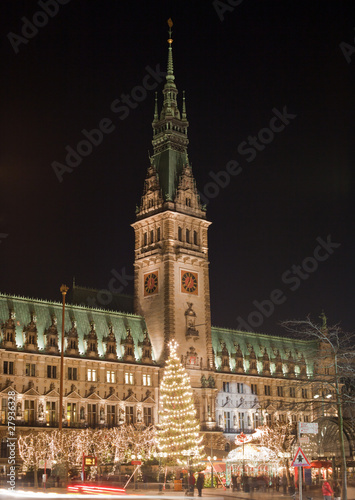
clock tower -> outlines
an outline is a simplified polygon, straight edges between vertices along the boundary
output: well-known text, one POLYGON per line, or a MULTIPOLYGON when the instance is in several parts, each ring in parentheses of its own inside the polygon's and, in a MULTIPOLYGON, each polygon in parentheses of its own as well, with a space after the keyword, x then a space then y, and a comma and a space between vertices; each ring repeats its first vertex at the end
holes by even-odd
POLYGON ((156 93, 153 126, 153 151, 147 173, 140 205, 136 212, 137 220, 132 225, 135 232, 135 293, 135 312, 145 317, 157 362, 163 362, 167 355, 167 343, 174 337, 179 345, 178 351, 186 366, 193 365, 202 369, 212 369, 214 365, 211 337, 210 295, 209 284, 208 239, 207 234, 210 223, 206 219, 206 212, 200 201, 187 152, 188 141, 187 132, 189 124, 187 120, 185 95, 182 99, 182 107, 180 112, 177 100, 178 91, 175 82, 173 67, 171 20, 169 20, 168 59, 166 81, 163 91, 163 103, 159 113, 158 98, 156 93))

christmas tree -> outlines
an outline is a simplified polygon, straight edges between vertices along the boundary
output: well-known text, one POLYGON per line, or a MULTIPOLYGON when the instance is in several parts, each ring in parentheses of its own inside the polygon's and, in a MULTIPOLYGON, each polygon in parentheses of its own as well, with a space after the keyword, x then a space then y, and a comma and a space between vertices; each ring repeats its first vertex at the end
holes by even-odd
POLYGON ((199 436, 199 425, 196 415, 190 381, 187 373, 180 362, 176 352, 178 344, 173 340, 169 342, 170 355, 167 361, 162 382, 160 388, 160 400, 161 410, 159 413, 159 422, 157 434, 157 444, 160 451, 165 454, 171 462, 186 464, 192 466, 196 466, 201 460, 203 452, 203 446, 199 446, 203 438, 199 436))

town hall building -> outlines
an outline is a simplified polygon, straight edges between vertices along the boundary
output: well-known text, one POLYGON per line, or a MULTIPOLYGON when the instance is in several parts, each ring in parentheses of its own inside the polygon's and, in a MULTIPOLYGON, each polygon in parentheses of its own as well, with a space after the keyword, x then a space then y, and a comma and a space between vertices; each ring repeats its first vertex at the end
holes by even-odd
POLYGON ((0 355, 0 433, 6 435, 8 392, 16 392, 16 426, 19 432, 32 428, 54 428, 62 417, 63 428, 108 427, 134 423, 148 426, 158 421, 159 385, 168 351, 167 344, 173 337, 178 342, 179 356, 190 377, 201 430, 214 439, 214 449, 222 436, 226 446, 242 431, 248 433, 264 422, 270 424, 276 419, 282 422, 311 421, 315 418, 310 403, 312 389, 308 381, 312 378, 315 344, 309 341, 215 327, 211 325, 208 240, 208 230, 211 223, 207 218, 206 208, 200 200, 188 155, 188 121, 184 94, 179 100, 173 65, 172 41, 170 33, 166 79, 162 93, 162 104, 156 95, 153 122, 153 151, 148 166, 141 199, 132 227, 135 235, 134 262, 134 297, 117 296, 109 309, 87 307, 84 298, 97 292, 74 285, 65 307, 64 344, 64 412, 59 416, 60 354, 62 323, 62 303, 0 293, 0 320, 1 332, 0 355))

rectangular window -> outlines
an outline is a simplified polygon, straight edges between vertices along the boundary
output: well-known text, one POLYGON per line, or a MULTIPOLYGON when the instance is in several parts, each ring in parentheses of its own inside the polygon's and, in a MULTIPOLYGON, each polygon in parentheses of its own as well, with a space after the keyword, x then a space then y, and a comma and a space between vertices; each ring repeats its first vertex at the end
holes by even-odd
POLYGON ((77 403, 67 403, 67 423, 68 427, 70 427, 74 426, 77 421, 77 403))
POLYGON ((68 379, 71 380, 77 380, 77 368, 75 367, 68 367, 68 379))
POLYGON ((253 422, 253 428, 256 429, 259 425, 259 413, 256 412, 252 414, 253 422))
POLYGON ((151 386, 151 375, 149 374, 143 374, 143 385, 146 386, 151 386))
POLYGON ((24 419, 26 424, 31 425, 33 425, 35 421, 35 401, 33 400, 25 400, 24 409, 25 407, 24 415, 24 419))
POLYGON ((226 431, 230 431, 231 425, 230 412, 224 412, 224 430, 226 431))
POLYGON ((239 412, 238 416, 239 418, 239 426, 241 430, 244 430, 245 427, 245 423, 244 418, 245 416, 244 412, 239 412))
POLYGON ((95 427, 97 423, 97 405, 95 404, 88 404, 88 426, 91 427, 95 427))
POLYGON ((150 243, 153 243, 154 241, 154 232, 152 229, 150 232, 150 243))
POLYGON ((7 424, 7 414, 8 404, 8 400, 4 398, 2 398, 1 411, 1 424, 7 424))
POLYGON ((309 422, 310 420, 309 415, 304 415, 304 422, 309 422))
POLYGON ((243 388, 244 390, 243 383, 237 383, 237 391, 239 394, 243 394, 243 388))
POLYGON ((129 372, 126 372, 125 375, 125 384, 128 385, 132 385, 134 384, 134 380, 133 373, 129 372))
POLYGON ((161 237, 161 231, 159 226, 157 229, 157 241, 160 241, 161 237))
POLYGON ((54 426, 56 423, 56 403, 53 401, 47 401, 46 404, 46 425, 49 426, 54 426))
POLYGON ((106 379, 108 383, 115 383, 115 372, 113 371, 107 371, 106 375, 106 379))
POLYGON ((295 387, 290 387, 290 396, 291 398, 295 398, 296 396, 296 394, 295 387))
POLYGON ((270 427, 272 426, 272 415, 268 414, 266 414, 266 425, 270 427))
POLYGON ((253 395, 257 395, 258 394, 257 389, 257 385, 255 384, 251 384, 251 392, 253 395))
POLYGON ((284 423, 286 423, 286 415, 284 414, 279 414, 279 422, 284 423))
POLYGON ((194 244, 196 245, 198 244, 198 240, 197 233, 198 232, 194 231, 193 236, 194 240, 194 244))
POLYGON ((25 373, 27 377, 35 377, 35 364, 31 363, 26 363, 25 368, 25 373))
POLYGON ((126 424, 133 424, 134 422, 134 407, 132 406, 126 406, 125 412, 126 418, 126 424))
POLYGON ((308 393, 307 389, 302 388, 302 398, 308 398, 308 393))
POLYGON ((144 415, 144 424, 147 426, 152 425, 153 423, 152 408, 150 407, 146 407, 143 409, 144 415))
POLYGON ((270 396, 271 394, 271 386, 269 385, 264 385, 264 393, 266 396, 270 396))
POLYGON ((283 392, 283 386, 277 386, 277 393, 278 397, 283 397, 284 393, 283 392))
POLYGON ((107 425, 111 427, 116 425, 116 407, 113 405, 108 405, 107 410, 107 425))
POLYGON ((3 373, 6 374, 13 375, 14 373, 14 363, 11 361, 4 361, 3 366, 3 373))
POLYGON ((53 378, 53 379, 57 378, 56 366, 52 365, 47 365, 47 378, 53 378))
POLYGON ((96 369, 88 369, 87 372, 87 380, 90 381, 97 381, 96 373, 96 369))
POLYGON ((230 392, 230 387, 229 382, 223 382, 223 392, 230 392))
POLYGON ((296 414, 292 414, 291 419, 292 419, 292 423, 296 423, 297 422, 297 418, 296 414))

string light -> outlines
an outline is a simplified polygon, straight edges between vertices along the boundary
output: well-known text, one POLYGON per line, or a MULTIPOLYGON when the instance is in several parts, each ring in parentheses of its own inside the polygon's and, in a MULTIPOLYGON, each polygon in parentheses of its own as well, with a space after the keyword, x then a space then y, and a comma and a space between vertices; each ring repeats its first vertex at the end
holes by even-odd
POLYGON ((161 409, 159 413, 159 423, 157 433, 157 444, 160 451, 167 454, 170 459, 181 464, 186 464, 188 456, 190 466, 197 466, 201 461, 203 454, 203 446, 200 446, 203 438, 199 436, 199 426, 193 401, 193 394, 189 377, 186 371, 181 364, 177 354, 177 349, 178 345, 176 340, 169 341, 170 355, 166 363, 163 379, 160 386, 160 403, 161 409))

